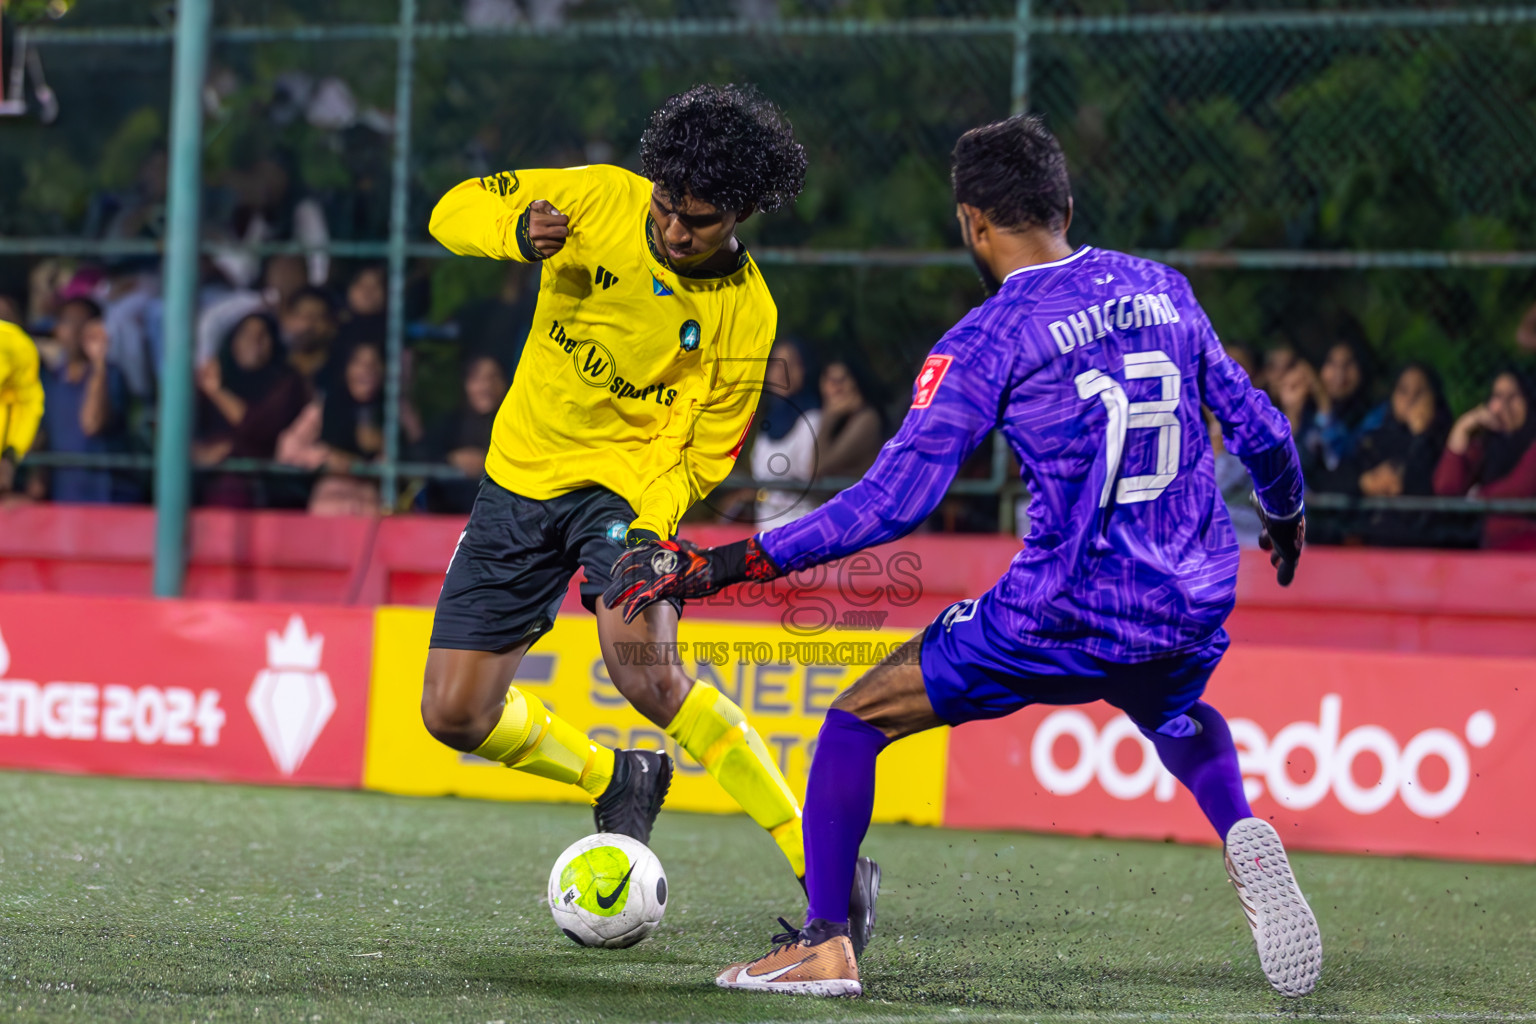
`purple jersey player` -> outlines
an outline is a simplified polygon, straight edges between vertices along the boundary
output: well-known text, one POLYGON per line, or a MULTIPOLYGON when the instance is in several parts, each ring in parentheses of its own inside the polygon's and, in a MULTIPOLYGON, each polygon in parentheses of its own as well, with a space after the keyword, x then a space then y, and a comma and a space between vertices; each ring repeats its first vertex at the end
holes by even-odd
POLYGON ((804 808, 808 904, 805 926, 776 937, 774 950, 756 961, 728 966, 716 980, 725 987, 834 996, 863 991, 849 935, 849 893, 872 810, 876 758, 891 741, 936 726, 1004 716, 1031 703, 1070 704, 1103 700, 1125 711, 1152 742, 1165 766, 1190 789, 1225 845, 1227 867, 1253 930, 1266 977, 1284 995, 1310 993, 1321 972, 1320 934, 1273 827, 1250 813, 1228 724, 1200 695, 1229 642, 1222 625, 1233 607, 1239 549, 1219 489, 1200 407, 1208 406, 1222 424, 1226 446, 1248 467, 1281 583, 1289 583, 1304 539, 1303 480, 1287 422, 1226 355, 1184 276, 1166 266, 1116 252, 1067 244, 1071 189, 1059 145, 1037 118, 1017 117, 966 132, 955 148, 953 178, 962 234, 991 295, 940 340, 917 377, 911 410, 866 477, 815 512, 738 544, 704 550, 680 541, 649 545, 623 555, 606 601, 630 614, 660 598, 701 596, 745 579, 766 580, 902 536, 930 515, 963 462, 991 431, 1000 430, 1019 460, 1031 500, 1029 537, 1001 580, 978 599, 960 602, 836 699, 819 735, 804 808))

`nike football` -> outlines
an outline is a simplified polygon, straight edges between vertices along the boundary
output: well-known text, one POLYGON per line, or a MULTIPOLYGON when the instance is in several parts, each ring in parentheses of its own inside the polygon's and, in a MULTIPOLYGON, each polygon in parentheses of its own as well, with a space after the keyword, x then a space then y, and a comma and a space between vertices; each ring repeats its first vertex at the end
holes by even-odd
POLYGON ((663 919, 667 900, 667 881, 660 862, 647 846, 630 837, 613 833, 602 833, 583 838, 566 849, 555 862, 548 882, 548 899, 555 923, 568 938, 582 946, 617 948, 632 946, 650 935, 663 919))

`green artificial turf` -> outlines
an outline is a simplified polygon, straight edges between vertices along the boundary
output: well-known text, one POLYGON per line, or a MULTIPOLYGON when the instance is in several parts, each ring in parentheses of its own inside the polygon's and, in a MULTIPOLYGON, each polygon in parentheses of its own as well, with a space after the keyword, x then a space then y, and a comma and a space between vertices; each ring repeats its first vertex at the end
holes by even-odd
POLYGON ((1536 868, 1297 854, 1292 858, 1325 935, 1324 976, 1316 995, 1287 1001, 1268 989, 1216 850, 1127 841, 876 826, 865 846, 886 868, 877 938, 861 962, 868 993, 862 1000, 815 1000, 719 991, 711 978, 724 963, 765 950, 776 916, 801 913, 800 893, 774 847, 746 818, 666 813, 652 844, 670 875, 671 906, 658 935, 630 951, 581 950, 558 933, 542 900, 548 870, 559 850, 591 829, 580 808, 0 772, 0 1021, 748 1021, 1240 1020, 1276 1014, 1331 1019, 1536 1018, 1536 868))

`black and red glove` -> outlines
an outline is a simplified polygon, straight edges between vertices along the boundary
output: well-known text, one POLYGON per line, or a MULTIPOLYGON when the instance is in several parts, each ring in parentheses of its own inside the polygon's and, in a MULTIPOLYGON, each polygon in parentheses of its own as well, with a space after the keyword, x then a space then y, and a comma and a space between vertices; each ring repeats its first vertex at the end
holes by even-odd
POLYGON ((1277 582, 1282 586, 1289 586, 1293 580, 1305 541, 1305 516, 1302 510, 1287 519, 1277 519, 1270 516, 1254 494, 1251 501, 1258 514, 1261 524, 1258 542, 1261 549, 1269 552, 1271 564, 1277 571, 1277 582))
POLYGON ((625 623, 631 622, 649 605, 668 598, 683 600, 708 596, 736 583, 748 581, 765 582, 778 578, 782 573, 754 538, 715 548, 701 548, 686 540, 647 541, 631 548, 618 558, 612 570, 613 581, 602 596, 609 609, 622 608, 625 623))

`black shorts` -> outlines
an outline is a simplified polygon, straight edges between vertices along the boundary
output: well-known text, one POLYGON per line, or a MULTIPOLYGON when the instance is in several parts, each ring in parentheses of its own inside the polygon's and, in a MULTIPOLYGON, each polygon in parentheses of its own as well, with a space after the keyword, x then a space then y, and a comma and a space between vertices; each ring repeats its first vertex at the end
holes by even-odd
POLYGON ((486 477, 480 485, 469 519, 452 557, 437 604, 430 647, 499 652, 537 638, 551 629, 573 574, 581 567, 586 572, 580 590, 582 604, 591 612, 611 580, 611 568, 624 549, 624 537, 635 515, 627 501, 603 487, 590 487, 543 501, 516 495, 486 477))

